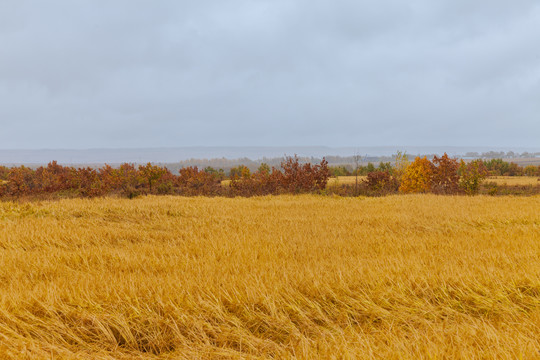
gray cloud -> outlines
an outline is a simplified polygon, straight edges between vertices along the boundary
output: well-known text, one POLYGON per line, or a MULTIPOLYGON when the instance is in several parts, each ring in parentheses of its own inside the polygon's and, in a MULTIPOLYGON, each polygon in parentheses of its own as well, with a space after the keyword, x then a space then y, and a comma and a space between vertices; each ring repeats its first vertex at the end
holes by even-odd
POLYGON ((0 148, 58 148, 220 145, 325 145, 332 146, 403 145, 539 146, 540 131, 540 7, 536 1, 439 1, 417 0, 406 2, 394 0, 369 1, 275 0, 200 1, 196 2, 125 0, 113 1, 83 0, 42 2, 26 0, 0 2, 0 148))

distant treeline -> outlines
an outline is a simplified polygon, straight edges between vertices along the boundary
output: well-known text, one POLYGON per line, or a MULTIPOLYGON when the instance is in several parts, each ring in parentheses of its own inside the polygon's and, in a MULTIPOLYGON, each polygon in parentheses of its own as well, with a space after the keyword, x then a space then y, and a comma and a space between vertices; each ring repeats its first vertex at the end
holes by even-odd
POLYGON ((496 152, 498 151, 491 151, 487 152, 480 153, 476 152, 467 152, 464 156, 468 158, 494 159, 501 158, 515 159, 524 158, 529 158, 540 157, 540 152, 530 153, 532 152, 527 152, 517 153, 513 151, 503 152, 505 151, 496 152))
MULTIPOLYGON (((240 166, 244 166, 248 168, 252 171, 256 171, 261 164, 267 164, 270 166, 279 167, 281 163, 286 157, 269 158, 263 157, 262 159, 254 160, 247 158, 230 159, 224 158, 202 159, 192 159, 181 161, 177 163, 164 163, 160 166, 165 166, 173 172, 177 172, 182 168, 191 166, 195 166, 199 168, 205 168, 209 167, 221 170, 227 175, 231 169, 240 166)), ((367 175, 366 167, 373 168, 370 164, 389 163, 394 163, 397 155, 387 156, 371 156, 357 155, 355 156, 326 156, 325 159, 330 167, 347 169, 346 174, 353 174, 358 164, 364 167, 362 175, 367 175)), ((492 151, 482 153, 470 152, 460 157, 467 161, 477 159, 502 161, 503 158, 522 166, 533 165, 540 165, 540 153, 532 153, 526 152, 522 153, 506 152, 497 152, 492 151)), ((311 157, 299 157, 299 161, 303 163, 319 163, 323 158, 311 157)), ((438 154, 418 154, 409 156, 413 158, 425 156, 430 159, 438 154)))
POLYGON ((246 165, 235 166, 227 172, 210 166, 203 168, 195 166, 185 166, 174 172, 169 168, 149 163, 138 166, 127 163, 114 167, 107 165, 97 168, 63 166, 54 161, 45 166, 34 168, 24 166, 12 167, 0 167, 0 197, 6 199, 26 197, 90 197, 110 195, 126 196, 131 198, 141 194, 172 194, 190 196, 250 196, 278 194, 318 193, 351 196, 363 195, 375 196, 397 193, 477 194, 483 181, 487 176, 540 176, 540 166, 522 166, 500 159, 463 161, 444 155, 440 157, 435 155, 430 161, 427 157, 417 157, 411 163, 405 154, 398 153, 393 162, 380 162, 377 167, 371 163, 365 165, 329 167, 325 158, 314 165, 296 156, 285 158, 277 167, 263 162, 254 172, 246 165), (346 175, 366 176, 353 184, 343 184, 339 186, 327 187, 330 176, 342 176, 346 175))

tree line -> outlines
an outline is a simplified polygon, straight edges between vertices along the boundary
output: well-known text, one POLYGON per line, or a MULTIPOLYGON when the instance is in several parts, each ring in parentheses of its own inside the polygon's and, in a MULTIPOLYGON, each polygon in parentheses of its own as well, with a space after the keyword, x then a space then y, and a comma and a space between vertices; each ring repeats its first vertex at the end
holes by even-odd
MULTIPOLYGON (((513 162, 507 162, 500 158, 494 159, 477 159, 472 161, 481 161, 486 169, 489 176, 540 176, 540 166, 529 165, 523 166, 513 162)), ((371 162, 366 165, 360 165, 356 167, 350 165, 330 166, 330 171, 332 176, 353 176, 357 174, 361 176, 365 176, 372 172, 381 171, 392 171, 393 165, 391 162, 384 162, 382 161, 377 165, 371 162)))
POLYGON ((297 156, 286 158, 278 168, 262 164, 256 172, 251 173, 247 167, 236 168, 227 178, 222 172, 210 168, 200 169, 195 166, 183 167, 175 175, 167 168, 149 163, 137 166, 133 164, 125 163, 115 168, 108 165, 99 168, 62 166, 55 161, 35 169, 26 166, 10 167, 0 166, 0 197, 18 197, 54 194, 58 196, 75 197, 73 196, 92 197, 110 195, 119 195, 131 198, 143 194, 173 194, 191 196, 199 195, 220 196, 246 196, 276 194, 317 192, 325 189, 330 175, 327 162, 324 158, 319 164, 301 163, 297 156), (223 182, 226 178, 231 181, 224 186, 223 182))
POLYGON ((360 195, 375 196, 398 193, 475 194, 479 192, 483 180, 490 175, 521 175, 540 176, 540 167, 531 166, 523 167, 497 159, 465 161, 450 157, 446 154, 440 157, 435 155, 430 161, 427 157, 417 157, 411 163, 405 154, 398 153, 394 164, 381 162, 377 168, 371 164, 356 167, 352 172, 340 167, 329 167, 325 158, 318 163, 301 162, 297 156, 285 158, 278 167, 261 164, 256 171, 252 171, 246 166, 241 165, 231 169, 229 173, 209 167, 202 169, 195 166, 182 167, 176 174, 165 167, 150 163, 138 166, 127 163, 114 167, 107 165, 98 168, 63 166, 55 161, 35 169, 26 166, 10 167, 0 166, 0 198, 16 198, 28 196, 87 197, 114 195, 132 198, 144 194, 169 194, 189 196, 250 196, 280 194, 318 193, 351 196, 360 195), (331 175, 366 175, 354 184, 343 184, 339 186, 327 187, 331 175))

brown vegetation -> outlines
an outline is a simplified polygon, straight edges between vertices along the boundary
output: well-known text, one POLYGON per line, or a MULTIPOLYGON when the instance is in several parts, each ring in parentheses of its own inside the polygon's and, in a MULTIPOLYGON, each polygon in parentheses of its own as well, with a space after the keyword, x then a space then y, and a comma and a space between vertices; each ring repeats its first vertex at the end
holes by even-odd
POLYGON ((132 164, 123 164, 116 168, 106 165, 100 169, 64 167, 52 161, 47 167, 40 167, 35 170, 24 166, 9 168, 0 168, 0 197, 17 198, 28 196, 41 196, 54 193, 59 197, 92 197, 118 194, 132 198, 141 194, 172 194, 192 196, 199 195, 247 196, 292 193, 312 193, 324 190, 330 175, 326 161, 323 159, 320 164, 314 165, 309 163, 301 164, 297 156, 288 158, 281 164, 281 169, 262 167, 252 175, 247 167, 242 167, 232 175, 229 187, 220 186, 223 176, 218 172, 190 167, 180 169, 179 175, 172 174, 169 170, 150 163, 137 168, 132 164))
POLYGON ((329 181, 331 174, 347 173, 346 167, 330 168, 324 159, 318 164, 302 163, 297 156, 286 158, 278 169, 262 163, 255 172, 244 166, 232 168, 227 178, 223 171, 211 168, 183 167, 176 175, 166 168, 150 163, 137 167, 133 164, 123 164, 115 168, 108 165, 98 168, 78 168, 62 166, 54 162, 36 169, 24 166, 8 168, 0 166, 0 199, 18 199, 22 198, 43 199, 114 195, 132 198, 144 194, 169 194, 191 196, 257 196, 273 194, 293 194, 306 193, 337 194, 345 196, 377 196, 401 193, 469 194, 484 193, 493 195, 504 194, 529 195, 540 192, 540 182, 535 181, 528 187, 516 187, 511 185, 526 185, 514 180, 509 184, 499 182, 482 185, 486 177, 501 173, 510 173, 512 179, 524 174, 536 174, 540 172, 540 167, 529 166, 525 168, 497 159, 488 161, 476 160, 466 162, 451 158, 446 154, 440 157, 436 156, 430 161, 425 157, 409 162, 405 154, 398 153, 394 167, 389 163, 380 163, 377 168, 373 164, 355 169, 354 188, 349 184, 329 181))

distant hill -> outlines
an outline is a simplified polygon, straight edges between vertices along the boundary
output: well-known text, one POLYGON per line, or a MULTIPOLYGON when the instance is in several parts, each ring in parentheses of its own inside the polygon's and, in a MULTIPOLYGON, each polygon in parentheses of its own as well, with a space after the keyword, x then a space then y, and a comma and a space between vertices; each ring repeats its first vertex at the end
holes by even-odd
POLYGON ((87 149, 81 150, 65 149, 23 150, 0 150, 0 164, 45 164, 53 160, 63 164, 99 164, 108 163, 113 164, 126 162, 141 163, 151 162, 162 163, 172 163, 194 159, 239 159, 246 158, 252 160, 267 158, 274 158, 297 154, 298 156, 320 158, 324 156, 338 156, 347 157, 358 154, 364 157, 388 157, 400 150, 412 155, 419 154, 441 154, 445 152, 452 156, 463 156, 467 153, 483 153, 491 151, 499 152, 513 151, 517 153, 527 152, 540 155, 540 148, 528 148, 510 147, 504 148, 490 147, 467 147, 439 146, 435 147, 421 146, 340 147, 325 147, 321 146, 305 147, 264 147, 187 147, 165 148, 117 149, 87 149))

